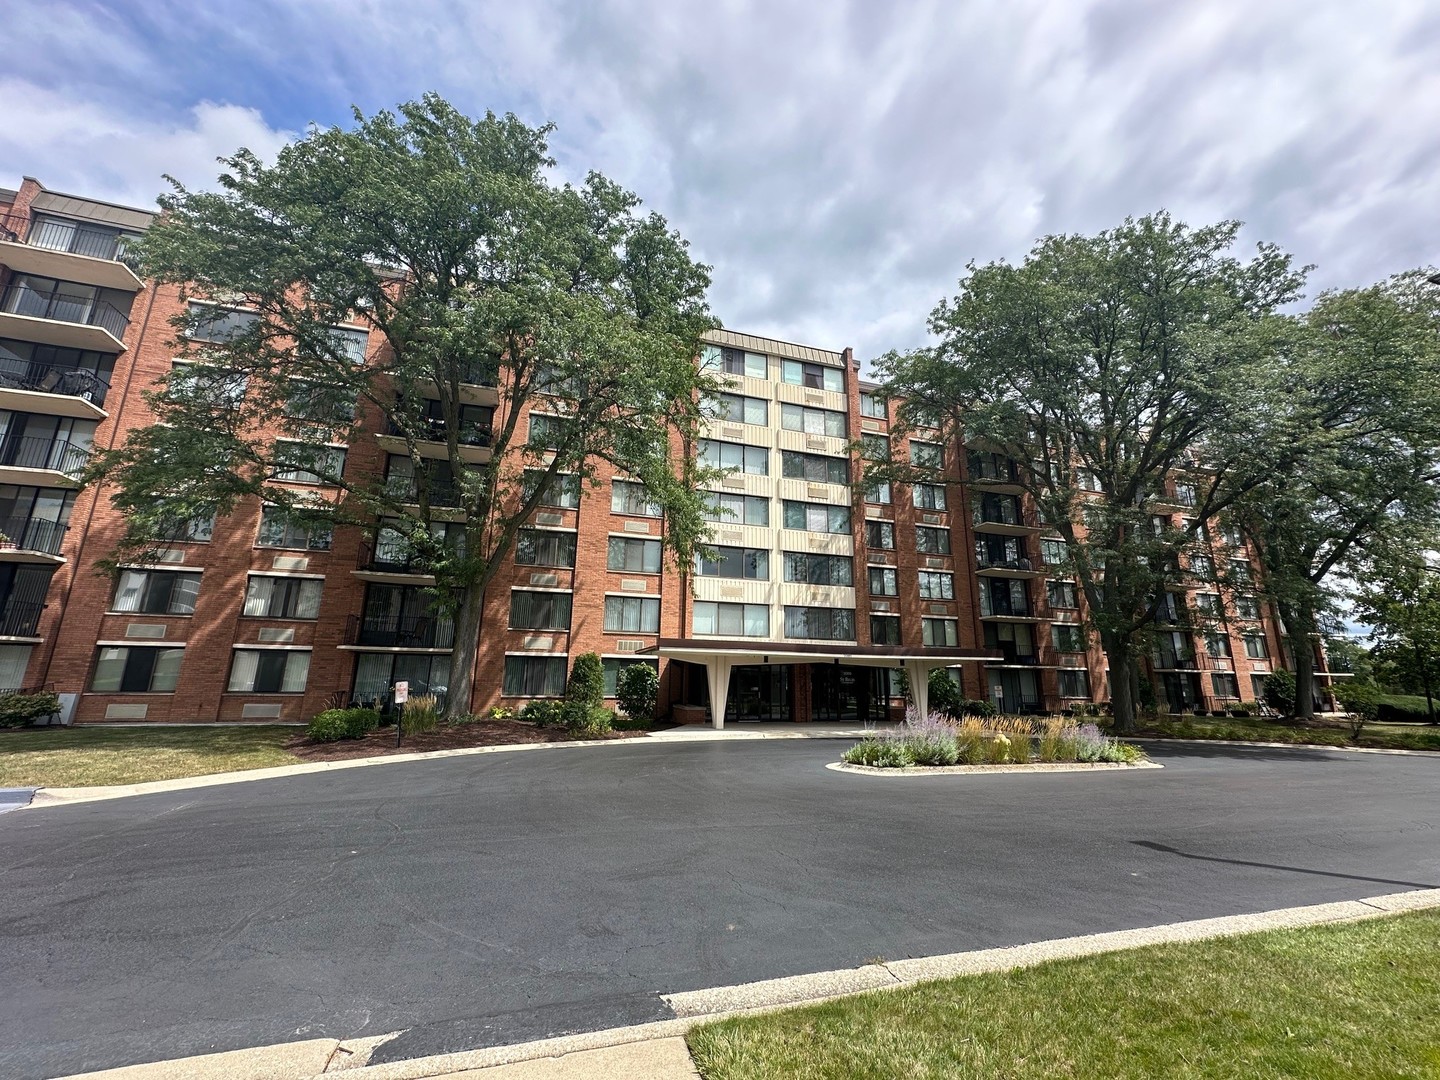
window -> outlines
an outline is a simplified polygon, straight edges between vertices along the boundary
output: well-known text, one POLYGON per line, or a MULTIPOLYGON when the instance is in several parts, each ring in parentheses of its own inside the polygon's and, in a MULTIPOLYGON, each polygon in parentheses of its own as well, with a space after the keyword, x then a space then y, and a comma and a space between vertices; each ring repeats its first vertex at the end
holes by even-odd
POLYGON ((740 349, 708 345, 702 347, 701 365, 711 371, 722 371, 726 374, 761 379, 767 378, 767 359, 765 355, 748 352, 740 349))
MULTIPOLYGON (((556 473, 550 480, 540 497, 538 505, 542 507, 569 509, 579 508, 581 493, 581 477, 577 474, 556 473)), ((543 470, 526 470, 524 477, 524 497, 528 499, 545 475, 543 470)))
POLYGON ((1249 584, 1252 579, 1250 563, 1244 559, 1230 559, 1229 564, 1231 581, 1240 584, 1249 584))
POLYGON ((853 586, 853 559, 849 556, 808 553, 784 552, 784 581, 817 585, 853 586))
POLYGON ((273 479, 285 482, 311 484, 334 484, 343 474, 346 458, 346 448, 328 445, 312 445, 292 440, 281 439, 275 442, 273 479))
POLYGON ((1228 657, 1232 655, 1230 639, 1228 635, 1220 632, 1211 632, 1206 634, 1206 653, 1212 657, 1228 657))
POLYGON ((650 660, 610 657, 602 659, 602 666, 604 677, 604 697, 611 698, 616 697, 618 680, 621 671, 634 665, 645 664, 658 669, 658 661, 650 660))
POLYGON ((215 364, 175 360, 166 387, 166 397, 178 401, 197 401, 229 409, 238 408, 242 403, 248 388, 248 373, 215 364))
POLYGON ((1047 584, 1047 599, 1050 607, 1056 609, 1078 609, 1077 592, 1074 582, 1059 580, 1049 580, 1047 584))
POLYGON ((1265 688, 1267 676, 1264 674, 1252 674, 1250 678, 1252 690, 1252 699, 1259 701, 1263 701, 1265 696, 1265 688))
POLYGON ((1252 595, 1235 595, 1235 604, 1238 618, 1249 620, 1260 619, 1260 607, 1258 599, 1252 595))
POLYGON ((951 542, 949 530, 944 528, 916 526, 916 547, 918 552, 932 554, 947 555, 951 553, 951 542))
POLYGON ((231 692, 270 693, 303 693, 306 687, 311 657, 310 649, 235 649, 233 657, 231 671, 227 689, 231 692))
POLYGON ((820 482, 836 484, 849 484, 849 463, 848 459, 782 450, 782 475, 788 478, 803 479, 812 482, 820 482))
POLYGON ((874 393, 862 392, 860 396, 860 415, 871 418, 888 419, 887 409, 885 401, 874 393))
POLYGON ((958 644, 958 620, 939 618, 922 618, 921 622, 922 634, 922 645, 931 647, 954 646, 958 644))
POLYGON ((1201 555, 1190 555, 1189 560, 1189 568, 1192 576, 1208 580, 1214 577, 1214 565, 1212 557, 1201 555))
POLYGON ((195 340, 224 344, 250 332, 260 319, 257 312, 231 309, 201 303, 191 302, 188 309, 189 325, 186 335, 195 340))
POLYGON ((924 468, 943 469, 945 462, 944 447, 939 444, 915 440, 911 440, 909 445, 910 459, 915 466, 924 468))
POLYGON ((901 636, 900 617, 892 615, 871 615, 870 620, 870 628, 871 644, 876 645, 901 645, 901 636))
POLYGON ((817 607, 786 606, 784 610, 786 638, 802 638, 822 640, 855 640, 854 610, 817 607))
POLYGON ((851 507, 785 500, 783 506, 785 528, 821 533, 837 534, 851 532, 851 507))
POLYGON ((765 399, 730 393, 717 394, 714 400, 718 419, 731 422, 764 426, 768 425, 768 403, 765 399))
POLYGON ((975 545, 977 566, 984 568, 1000 566, 1026 570, 1033 569, 1032 565, 1026 557, 1026 549, 1023 538, 983 533, 977 534, 975 545))
POLYGON ((865 526, 866 546, 876 550, 895 550, 895 536, 893 523, 888 521, 867 520, 865 526))
POLYGON ((1086 467, 1076 468, 1076 485, 1079 490, 1098 492, 1102 490, 1098 477, 1094 470, 1086 467))
POLYGON ((360 702, 389 702, 390 689, 396 681, 408 681, 411 696, 432 693, 443 697, 448 691, 450 657, 445 655, 373 653, 358 653, 356 659, 353 697, 360 702))
POLYGON ((658 597, 639 597, 607 596, 605 600, 604 631, 611 632, 659 633, 660 601, 658 597))
POLYGON ((289 520, 281 507, 263 506, 256 546, 262 547, 309 550, 330 550, 332 541, 332 531, 330 527, 308 523, 304 524, 289 520))
POLYGON ((1086 651, 1085 637, 1081 627, 1067 624, 1053 624, 1051 628, 1053 645, 1056 651, 1062 653, 1082 653, 1086 651))
POLYGON ((1059 693, 1062 698, 1070 698, 1089 699, 1091 695, 1088 671, 1083 669, 1070 669, 1059 671, 1059 693))
POLYGON ((570 625, 572 596, 567 592, 547 592, 514 590, 511 594, 510 628, 532 630, 568 630, 570 625))
POLYGON ((1226 521, 1219 524, 1219 536, 1224 543, 1230 546, 1238 547, 1242 545, 1243 539, 1240 529, 1235 523, 1226 521))
POLYGON ((863 459, 871 461, 891 461, 891 446, 889 438, 884 435, 872 433, 866 433, 861 436, 860 454, 863 459))
POLYGON ((1193 483, 1175 483, 1175 501, 1180 505, 1186 507, 1194 507, 1196 503, 1196 489, 1193 483))
POLYGON ((843 371, 839 368, 787 359, 782 361, 782 381, 789 384, 802 386, 812 389, 821 389, 833 392, 843 392, 843 371))
POLYGON ((1268 659, 1268 650, 1265 635, 1258 633, 1247 633, 1243 638, 1246 656, 1252 659, 1268 659))
POLYGON ((519 565, 565 568, 574 568, 577 548, 577 535, 572 532, 566 532, 532 529, 519 530, 516 536, 514 561, 519 565))
POLYGON ((844 413, 833 410, 805 407, 797 404, 783 403, 781 409, 781 425, 786 430, 801 432, 812 435, 820 435, 843 438, 847 435, 847 418, 844 413))
POLYGON ((704 516, 707 520, 757 526, 769 526, 769 499, 761 496, 707 492, 704 516))
POLYGON ((887 505, 892 502, 892 496, 891 487, 888 481, 882 482, 873 482, 866 485, 864 491, 864 500, 868 503, 887 505))
POLYGON ((248 578, 245 602, 243 612, 244 616, 293 619, 318 619, 323 583, 321 579, 252 574, 248 578))
POLYGON ((1233 700, 1239 698, 1238 685, 1238 679, 1234 673, 1222 673, 1216 672, 1211 677, 1213 690, 1215 698, 1233 700))
POLYGON ((1164 536, 1165 532, 1171 528, 1171 518, 1167 515, 1151 515, 1151 529, 1154 536, 1159 537, 1164 536))
POLYGON ((700 576, 768 580, 768 550, 763 549, 720 546, 713 549, 713 557, 696 556, 696 574, 700 576))
POLYGON ((660 573, 662 558, 662 545, 660 539, 643 539, 624 537, 610 537, 608 541, 607 560, 607 570, 637 573, 660 573))
POLYGON ((611 512, 617 514, 658 518, 662 516, 662 511, 659 505, 649 499, 643 484, 634 481, 614 480, 612 484, 611 512))
POLYGON ((175 690, 184 652, 184 648, 146 647, 100 647, 91 685, 92 692, 147 692, 170 693, 175 690))
POLYGON ((360 328, 330 327, 328 335, 333 347, 341 357, 353 364, 359 365, 365 362, 368 339, 368 331, 360 328))
POLYGON ((941 485, 922 483, 916 483, 912 489, 913 505, 917 508, 930 510, 945 511, 948 507, 945 487, 941 485))
POLYGON ((564 418, 550 415, 531 413, 529 419, 527 446, 534 448, 551 449, 559 447, 567 436, 568 421, 564 418))
POLYGON ((699 634, 717 635, 727 637, 769 637, 769 607, 759 604, 724 603, 698 601, 693 604, 693 633, 699 634))
POLYGON ((118 612, 130 612, 152 614, 193 614, 201 579, 200 573, 184 573, 154 570, 123 570, 120 575, 111 610, 118 612))
POLYGON ((1203 615, 1212 616, 1218 616, 1223 614, 1220 594, 1208 592, 1197 592, 1194 597, 1196 612, 1203 615))
POLYGON ((768 475, 768 452, 767 448, 714 440, 701 440, 699 444, 699 459, 702 464, 710 468, 741 471, 748 474, 768 475))
POLYGON ((1032 614, 1025 580, 985 577, 978 579, 980 587, 980 615, 985 616, 1028 616, 1032 614))
POLYGON ((1068 557, 1067 543, 1063 539, 1053 538, 1041 538, 1040 542, 1041 558, 1046 565, 1056 566, 1064 564, 1068 557))
POLYGON ((928 599, 949 600, 954 598, 954 578, 952 573, 946 572, 921 571, 917 574, 919 585, 919 594, 922 599, 928 599))
POLYGON ((898 579, 896 569, 892 567, 874 566, 867 567, 868 589, 871 595, 878 596, 898 596, 898 579))
POLYGON ((567 675, 567 658, 563 656, 506 656, 504 666, 502 694, 511 697, 558 697, 564 694, 567 675))

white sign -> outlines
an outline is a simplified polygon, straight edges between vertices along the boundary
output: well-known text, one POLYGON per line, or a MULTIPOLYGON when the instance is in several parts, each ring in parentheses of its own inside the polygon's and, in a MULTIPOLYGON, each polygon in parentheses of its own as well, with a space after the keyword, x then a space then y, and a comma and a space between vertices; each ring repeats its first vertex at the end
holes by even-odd
POLYGON ((396 704, 404 704, 408 698, 408 681, 397 681, 394 687, 394 700, 396 704))

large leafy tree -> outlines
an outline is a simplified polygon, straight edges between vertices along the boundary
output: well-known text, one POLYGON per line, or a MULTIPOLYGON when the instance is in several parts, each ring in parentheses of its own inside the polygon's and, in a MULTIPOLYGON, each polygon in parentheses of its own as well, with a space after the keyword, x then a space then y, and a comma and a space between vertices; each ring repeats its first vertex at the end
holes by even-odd
POLYGON ((1406 683, 1406 689, 1417 690, 1426 697, 1430 723, 1438 723, 1434 696, 1440 688, 1440 568, 1432 564, 1440 537, 1431 534, 1428 550, 1391 548, 1375 555, 1359 572, 1360 583, 1354 596, 1356 616, 1370 625, 1376 659, 1383 668, 1406 683))
POLYGON ((714 324, 706 305, 708 273, 660 216, 639 214, 637 197, 593 172, 579 187, 550 181, 546 128, 530 128, 512 116, 469 119, 434 95, 340 128, 314 129, 267 166, 246 149, 227 159, 217 192, 189 191, 177 183, 139 249, 146 273, 193 296, 256 314, 249 320, 194 306, 177 320, 176 348, 194 364, 149 398, 157 420, 96 464, 129 524, 119 557, 161 544, 181 520, 230 512, 243 497, 260 497, 297 521, 378 526, 435 580, 435 602, 456 620, 449 710, 469 709, 484 592, 543 496, 568 474, 587 483, 603 462, 640 481, 666 518, 665 543, 683 565, 705 532, 697 469, 679 450, 694 436, 711 379, 696 366, 700 334, 714 324), (355 443, 378 424, 403 444, 384 476, 344 466, 325 445, 355 443), (343 323, 378 331, 379 346, 362 357, 336 328, 343 323), (492 385, 499 400, 492 417, 476 411, 477 385, 492 385), (322 481, 319 489, 284 482, 299 469, 322 481), (542 424, 522 422, 531 405, 551 417, 542 424))
POLYGON ((1335 611, 1347 578, 1402 572, 1407 558, 1395 558, 1393 551, 1414 552, 1440 518, 1440 312, 1420 272, 1411 272, 1376 286, 1322 294, 1297 321, 1291 349, 1272 368, 1273 383, 1283 391, 1284 411, 1265 428, 1267 442, 1283 449, 1270 454, 1270 468, 1262 482, 1246 491, 1233 511, 1261 555, 1264 589, 1281 616, 1295 668, 1298 716, 1313 717, 1314 646, 1326 615, 1335 611))
POLYGON ((1160 212, 1092 236, 1051 236, 1040 240, 1021 264, 969 265, 957 296, 938 305, 929 322, 939 344, 877 361, 877 371, 908 417, 1012 458, 1040 516, 1066 543, 1068 565, 1086 599, 1088 618, 1109 662, 1111 696, 1119 729, 1134 729, 1139 683, 1137 657, 1147 648, 1181 555, 1198 540, 1203 525, 1264 474, 1253 435, 1273 410, 1264 365, 1290 332, 1278 309, 1295 298, 1304 278, 1288 256, 1266 244, 1249 260, 1233 255, 1238 222, 1192 229, 1160 212))

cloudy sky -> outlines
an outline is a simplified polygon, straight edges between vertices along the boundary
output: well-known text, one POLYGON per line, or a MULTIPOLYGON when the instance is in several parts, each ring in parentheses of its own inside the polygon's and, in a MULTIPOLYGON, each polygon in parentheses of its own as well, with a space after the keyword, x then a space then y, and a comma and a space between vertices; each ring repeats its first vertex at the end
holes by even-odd
POLYGON ((669 217, 715 270, 712 304, 726 326, 829 347, 855 346, 862 358, 925 340, 924 317, 972 260, 1018 259, 1042 233, 1097 230, 1162 206, 1194 224, 1231 216, 1247 222, 1246 243, 1270 238, 1317 266, 1315 288, 1368 282, 1403 268, 1440 261, 1440 5, 1422 0, 897 0, 853 2, 706 0, 440 2, 432 0, 145 1, 7 0, 0 88, 0 186, 32 174, 49 187, 150 206, 166 171, 195 186, 214 179, 216 156, 245 145, 265 155, 310 124, 346 124, 353 104, 368 113, 435 89, 468 113, 513 111, 529 123, 556 122, 553 148, 565 177, 599 168, 669 217))

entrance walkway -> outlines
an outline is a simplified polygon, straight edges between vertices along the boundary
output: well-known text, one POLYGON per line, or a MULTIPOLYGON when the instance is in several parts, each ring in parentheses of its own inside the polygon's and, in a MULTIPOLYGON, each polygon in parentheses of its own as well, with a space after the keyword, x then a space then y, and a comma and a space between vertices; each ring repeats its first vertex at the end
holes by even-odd
POLYGON ((895 723, 876 724, 805 722, 778 722, 774 723, 734 723, 722 729, 694 724, 650 732, 649 739, 681 742, 698 741, 729 741, 751 739, 860 739, 869 731, 893 728, 895 723))

